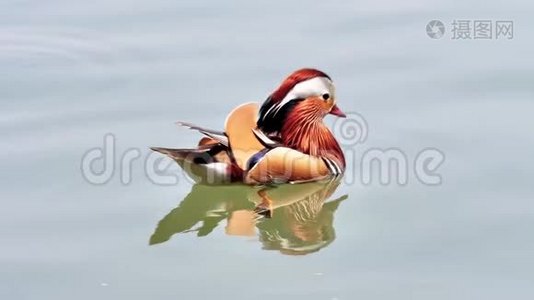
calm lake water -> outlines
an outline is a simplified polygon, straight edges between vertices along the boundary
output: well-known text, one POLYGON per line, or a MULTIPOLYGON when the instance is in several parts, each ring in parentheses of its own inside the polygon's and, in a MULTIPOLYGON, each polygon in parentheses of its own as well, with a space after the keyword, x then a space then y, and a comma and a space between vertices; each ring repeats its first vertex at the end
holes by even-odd
MULTIPOLYGON (((484 1, 321 1, 284 3, 237 1, 230 4, 214 1, 65 1, 5 0, 0 3, 0 149, 0 200, 0 299, 505 299, 531 299, 534 295, 534 155, 534 18, 534 5, 526 0, 491 3, 484 1), (367 140, 344 149, 350 153, 347 177, 341 182, 282 187, 265 191, 278 202, 270 220, 252 213, 258 203, 258 189, 241 186, 219 187, 195 186, 180 174, 177 185, 154 184, 143 171, 149 146, 187 147, 194 145, 200 136, 173 123, 180 119, 216 129, 222 128, 227 112, 242 102, 263 100, 292 70, 306 66, 321 68, 335 80, 339 105, 344 111, 361 115, 368 125, 367 140), (408 184, 361 183, 361 159, 366 150, 398 148, 407 157, 408 184), (117 167, 110 181, 101 185, 87 183, 80 169, 82 158, 91 148, 102 147, 105 134, 114 134, 116 159, 106 163, 117 167), (464 40, 451 39, 454 19, 492 21, 513 20, 514 37, 464 40), (412 166, 419 152, 426 148, 438 148, 446 157, 437 172, 442 177, 442 185, 428 186, 417 179, 412 166), (121 183, 121 155, 138 148, 142 156, 132 162, 130 184, 121 183), (433 19, 444 21, 446 34, 440 39, 429 39, 424 28, 433 19)), ((179 170, 174 164, 164 174, 177 174, 179 170)))

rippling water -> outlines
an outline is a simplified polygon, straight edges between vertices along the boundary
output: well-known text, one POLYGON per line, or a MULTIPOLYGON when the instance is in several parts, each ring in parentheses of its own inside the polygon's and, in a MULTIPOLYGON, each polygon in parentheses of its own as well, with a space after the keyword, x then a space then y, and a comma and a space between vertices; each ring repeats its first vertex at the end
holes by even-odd
POLYGON ((225 299, 393 299, 530 299, 534 294, 534 250, 533 158, 534 142, 532 114, 534 110, 534 6, 526 1, 497 2, 473 1, 353 1, 284 3, 237 1, 229 5, 213 1, 64 1, 6 0, 0 3, 0 135, 1 210, 0 295, 4 299, 203 299, 207 297, 225 299), (261 190, 240 186, 217 188, 194 185, 183 178, 174 186, 154 185, 145 175, 143 163, 150 146, 183 147, 193 145, 199 136, 172 124, 179 119, 220 129, 229 110, 244 101, 262 101, 286 74, 302 66, 319 67, 336 81, 339 105, 345 112, 356 112, 365 118, 369 130, 366 142, 344 149, 350 152, 348 175, 342 183, 261 190), (411 166, 418 152, 429 147, 440 149, 447 158, 439 169, 443 182, 438 187, 421 184, 410 167, 406 186, 360 183, 360 157, 368 149, 401 149, 411 166), (132 163, 131 183, 122 185, 119 170, 104 186, 87 183, 80 172, 81 157, 90 149, 102 146, 105 133, 116 136, 116 166, 127 149, 140 149, 142 157, 132 163), (514 20, 514 39, 451 40, 450 24, 455 19, 514 20), (253 213, 262 202, 262 192, 279 201, 270 220, 253 213), (425 25, 432 19, 442 20, 448 29, 443 39, 433 40, 425 34, 425 25))

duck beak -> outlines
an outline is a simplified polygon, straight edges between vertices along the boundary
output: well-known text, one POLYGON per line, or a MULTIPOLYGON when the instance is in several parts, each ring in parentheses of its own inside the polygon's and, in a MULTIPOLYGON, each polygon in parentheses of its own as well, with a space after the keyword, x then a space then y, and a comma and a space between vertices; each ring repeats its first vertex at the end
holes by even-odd
POLYGON ((344 118, 346 117, 345 113, 342 112, 337 105, 334 105, 331 109, 329 113, 330 114, 340 117, 344 118))

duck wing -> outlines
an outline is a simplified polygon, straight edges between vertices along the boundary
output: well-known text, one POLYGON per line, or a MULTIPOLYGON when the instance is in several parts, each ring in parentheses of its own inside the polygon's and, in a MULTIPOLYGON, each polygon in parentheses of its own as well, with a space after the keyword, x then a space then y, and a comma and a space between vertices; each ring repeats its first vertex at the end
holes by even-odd
POLYGON ((236 163, 242 170, 246 170, 249 159, 265 147, 256 136, 253 130, 256 129, 256 124, 259 108, 258 104, 254 103, 246 103, 235 108, 228 116, 225 123, 225 132, 228 137, 229 146, 236 163))
POLYGON ((178 149, 158 147, 152 147, 151 150, 164 154, 172 159, 197 183, 214 184, 228 183, 242 180, 242 171, 236 167, 230 158, 229 149, 225 146, 212 140, 213 141, 207 141, 202 145, 197 148, 189 149, 178 149))

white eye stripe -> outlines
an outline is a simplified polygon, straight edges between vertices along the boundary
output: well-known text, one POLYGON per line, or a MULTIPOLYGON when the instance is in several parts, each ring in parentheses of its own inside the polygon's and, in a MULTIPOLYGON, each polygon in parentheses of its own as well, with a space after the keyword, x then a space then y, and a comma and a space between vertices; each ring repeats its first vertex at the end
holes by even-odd
POLYGON ((333 98, 334 92, 334 86, 331 80, 325 77, 317 77, 301 82, 295 85, 288 93, 280 103, 275 106, 276 107, 275 112, 278 112, 279 109, 292 100, 297 99, 302 99, 307 98, 311 96, 318 96, 327 93, 333 98))
POLYGON ((303 81, 295 85, 279 103, 270 107, 263 115, 263 118, 266 118, 273 110, 275 115, 283 106, 292 100, 297 99, 302 99, 307 98, 311 96, 321 96, 324 94, 328 93, 331 98, 335 97, 335 89, 332 81, 325 77, 316 77, 311 79, 303 81))

